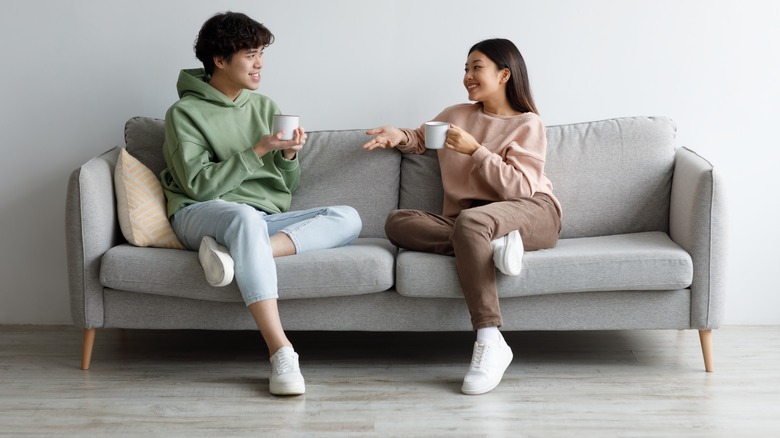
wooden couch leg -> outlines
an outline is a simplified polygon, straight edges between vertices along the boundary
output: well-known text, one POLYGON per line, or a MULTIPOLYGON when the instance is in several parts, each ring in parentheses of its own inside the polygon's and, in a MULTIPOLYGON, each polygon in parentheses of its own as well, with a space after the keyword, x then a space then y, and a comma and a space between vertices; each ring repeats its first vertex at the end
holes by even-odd
POLYGON ((713 356, 712 337, 712 332, 711 328, 706 330, 699 330, 699 334, 706 372, 714 372, 713 356))
POLYGON ((89 369, 91 360, 92 353, 96 332, 95 327, 90 329, 84 329, 83 334, 82 360, 81 369, 85 370, 89 369))

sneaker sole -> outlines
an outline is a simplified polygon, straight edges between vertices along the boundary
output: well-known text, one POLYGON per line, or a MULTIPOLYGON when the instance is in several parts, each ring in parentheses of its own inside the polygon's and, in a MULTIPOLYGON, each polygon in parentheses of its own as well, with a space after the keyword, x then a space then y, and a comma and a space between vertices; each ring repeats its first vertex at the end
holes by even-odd
POLYGON ((502 271, 503 273, 510 276, 516 276, 520 274, 522 267, 522 258, 524 250, 522 240, 518 232, 512 232, 507 235, 507 242, 502 255, 503 266, 507 272, 502 271))
POLYGON ((294 384, 281 384, 279 385, 271 384, 269 390, 271 394, 276 395, 301 395, 305 393, 305 383, 298 383, 294 384))
POLYGON ((218 248, 218 243, 212 238, 206 235, 203 239, 199 249, 199 260, 201 265, 204 269, 204 273, 209 284, 215 287, 222 287, 227 285, 233 280, 232 270, 233 264, 233 260, 223 254, 218 248), (214 271, 211 268, 214 259, 219 260, 215 263, 220 263, 223 268, 223 274, 221 278, 217 279, 210 278, 208 273, 214 271), (224 268, 229 267, 231 272, 224 268))

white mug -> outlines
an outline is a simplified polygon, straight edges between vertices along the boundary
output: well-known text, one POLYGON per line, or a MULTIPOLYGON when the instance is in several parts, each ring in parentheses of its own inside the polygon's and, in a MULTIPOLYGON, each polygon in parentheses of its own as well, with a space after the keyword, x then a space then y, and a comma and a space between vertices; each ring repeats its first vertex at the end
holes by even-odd
POLYGON ((273 128, 273 135, 275 135, 280 131, 285 131, 281 139, 282 140, 290 140, 293 138, 294 130, 299 127, 299 116, 295 115, 286 115, 278 114, 274 115, 273 128))
POLYGON ((425 147, 429 149, 443 149, 450 124, 446 122, 431 121, 425 123, 425 147))

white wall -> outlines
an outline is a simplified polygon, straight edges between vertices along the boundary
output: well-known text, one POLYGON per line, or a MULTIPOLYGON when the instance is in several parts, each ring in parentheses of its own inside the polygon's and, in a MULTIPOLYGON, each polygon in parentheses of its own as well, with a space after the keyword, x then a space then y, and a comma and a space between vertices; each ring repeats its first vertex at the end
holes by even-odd
POLYGON ((199 66, 190 48, 201 23, 215 12, 228 9, 243 11, 264 23, 277 35, 277 42, 268 49, 261 92, 274 98, 284 110, 301 114, 307 130, 365 128, 385 123, 415 127, 449 105, 466 100, 460 79, 467 49, 477 40, 498 36, 512 39, 525 55, 538 105, 548 125, 642 115, 665 115, 677 121, 679 142, 710 159, 728 180, 730 233, 729 291, 726 318, 728 324, 780 324, 780 288, 775 276, 780 245, 777 169, 780 164, 775 126, 780 114, 775 107, 780 97, 780 3, 757 0, 723 1, 687 0, 636 1, 616 0, 573 1, 357 0, 325 1, 191 1, 14 0, 4 3, 0 23, 3 62, 0 77, 0 182, 0 279, 0 324, 53 324, 70 323, 63 229, 65 186, 69 173, 88 158, 123 142, 123 122, 135 115, 160 117, 176 98, 175 83, 179 68, 199 66))

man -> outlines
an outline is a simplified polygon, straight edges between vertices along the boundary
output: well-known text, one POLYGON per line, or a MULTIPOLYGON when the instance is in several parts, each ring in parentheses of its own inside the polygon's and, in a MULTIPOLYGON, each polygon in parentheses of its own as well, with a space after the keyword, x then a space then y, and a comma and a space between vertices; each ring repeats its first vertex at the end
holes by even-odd
POLYGON ((264 50, 275 38, 267 28, 243 14, 226 12, 214 16, 204 23, 195 42, 196 57, 204 64, 202 69, 181 70, 176 87, 180 98, 166 113, 164 153, 167 167, 160 175, 167 200, 167 210, 174 230, 184 245, 191 249, 199 248, 199 257, 208 282, 214 286, 224 286, 232 281, 233 276, 268 348, 271 364, 270 393, 282 395, 297 395, 305 392, 305 382, 299 368, 298 357, 282 328, 277 305, 278 291, 274 258, 311 250, 331 248, 348 244, 358 236, 362 225, 357 212, 349 206, 326 207, 294 212, 288 212, 293 192, 300 182, 300 169, 297 154, 305 144, 306 134, 302 127, 295 129, 291 140, 282 140, 283 132, 272 133, 273 116, 281 111, 270 98, 252 92, 260 87, 264 50))

